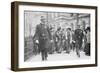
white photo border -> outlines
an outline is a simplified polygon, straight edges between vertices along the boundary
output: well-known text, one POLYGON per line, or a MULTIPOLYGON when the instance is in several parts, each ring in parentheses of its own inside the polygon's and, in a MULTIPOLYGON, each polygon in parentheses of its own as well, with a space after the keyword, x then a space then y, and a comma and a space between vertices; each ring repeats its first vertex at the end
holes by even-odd
POLYGON ((19 21, 18 19, 19 23, 18 21, 19 27, 19 37, 18 35, 19 39, 19 43, 18 41, 19 46, 18 50, 19 54, 18 52, 18 58, 19 68, 28 68, 43 67, 58 66, 66 65, 70 66, 71 65, 78 65, 91 64, 95 64, 95 50, 96 52, 95 47, 96 46, 95 41, 94 43, 96 37, 95 36, 95 31, 96 33, 95 28, 95 15, 96 17, 95 12, 95 10, 93 9, 74 8, 68 8, 70 7, 66 8, 68 7, 65 8, 61 7, 63 8, 59 7, 61 8, 57 7, 53 7, 39 6, 33 6, 23 5, 19 5, 19 13, 18 11, 19 17, 18 16, 19 21), (91 16, 90 21, 91 25, 90 23, 91 29, 91 58, 89 59, 81 60, 83 59, 74 60, 74 62, 70 60, 66 61, 60 61, 48 62, 50 61, 44 62, 34 62, 36 63, 32 62, 33 63, 29 62, 24 62, 24 10, 39 11, 48 11, 63 12, 61 11, 65 12, 74 13, 72 12, 77 13, 89 13, 91 16))

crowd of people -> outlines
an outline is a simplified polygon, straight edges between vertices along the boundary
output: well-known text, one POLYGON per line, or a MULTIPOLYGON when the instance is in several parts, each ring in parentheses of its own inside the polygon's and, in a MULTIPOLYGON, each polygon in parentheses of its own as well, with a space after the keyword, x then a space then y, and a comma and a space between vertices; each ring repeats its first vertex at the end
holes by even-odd
POLYGON ((51 26, 52 27, 48 27, 45 22, 46 22, 46 19, 43 17, 41 17, 41 22, 40 24, 36 26, 36 31, 33 37, 33 43, 34 41, 33 45, 34 45, 33 49, 33 53, 38 54, 40 53, 43 61, 46 60, 47 60, 48 54, 52 54, 56 52, 57 53, 62 54, 60 53, 64 52, 68 54, 70 54, 71 50, 75 51, 78 57, 80 57, 80 51, 84 51, 85 53, 85 55, 90 56, 90 27, 88 27, 84 30, 81 29, 79 24, 78 26, 77 24, 77 29, 73 30, 70 28, 63 28, 59 27, 55 30, 54 30, 55 28, 51 26))

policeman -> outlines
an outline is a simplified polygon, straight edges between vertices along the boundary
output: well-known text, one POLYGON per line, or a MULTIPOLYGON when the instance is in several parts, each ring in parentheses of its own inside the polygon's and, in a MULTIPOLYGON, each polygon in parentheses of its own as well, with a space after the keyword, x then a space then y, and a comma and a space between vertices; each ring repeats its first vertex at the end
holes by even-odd
POLYGON ((34 37, 38 37, 39 45, 39 47, 42 58, 43 62, 45 59, 46 61, 48 56, 47 52, 50 45, 51 38, 51 34, 49 29, 46 24, 46 20, 42 15, 41 17, 41 23, 40 24, 36 26, 36 31, 34 37))

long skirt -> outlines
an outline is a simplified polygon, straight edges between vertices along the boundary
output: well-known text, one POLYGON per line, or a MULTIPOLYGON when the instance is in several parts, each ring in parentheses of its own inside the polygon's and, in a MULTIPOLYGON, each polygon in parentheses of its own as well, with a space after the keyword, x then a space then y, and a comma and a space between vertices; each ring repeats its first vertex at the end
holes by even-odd
POLYGON ((87 43, 84 49, 85 54, 89 56, 90 56, 90 43, 87 43))

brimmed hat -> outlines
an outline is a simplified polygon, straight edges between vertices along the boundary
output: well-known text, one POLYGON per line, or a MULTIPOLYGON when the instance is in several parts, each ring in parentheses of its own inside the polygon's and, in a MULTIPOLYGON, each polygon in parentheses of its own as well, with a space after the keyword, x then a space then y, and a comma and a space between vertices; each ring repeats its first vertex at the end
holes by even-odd
POLYGON ((88 27, 87 26, 86 31, 90 31, 90 27, 88 27))
POLYGON ((67 30, 71 30, 71 28, 67 28, 67 30))
POLYGON ((40 20, 42 20, 40 21, 45 20, 45 17, 43 16, 42 15, 40 20))

